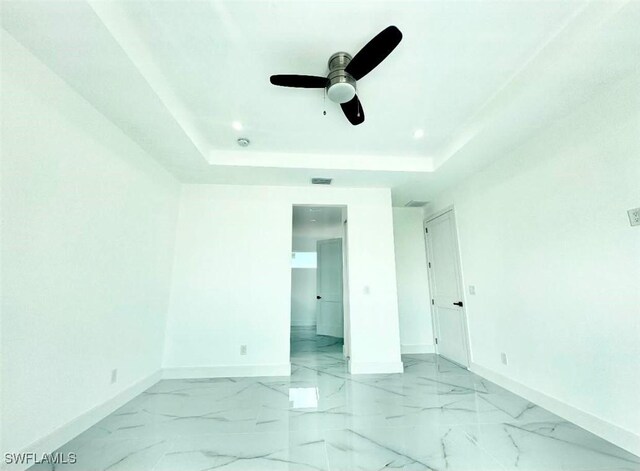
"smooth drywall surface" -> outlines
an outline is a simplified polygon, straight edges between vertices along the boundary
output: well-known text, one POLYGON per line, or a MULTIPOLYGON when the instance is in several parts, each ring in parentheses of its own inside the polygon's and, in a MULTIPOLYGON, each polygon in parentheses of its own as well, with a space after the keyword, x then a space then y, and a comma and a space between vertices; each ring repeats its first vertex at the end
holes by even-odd
POLYGON ((434 351, 432 323, 431 315, 426 253, 424 235, 422 208, 393 208, 395 251, 400 327, 400 336, 403 353, 428 353, 434 351))
POLYGON ((352 336, 351 364, 355 372, 367 368, 381 372, 401 370, 391 202, 389 189, 366 189, 274 187, 217 185, 183 185, 181 197, 164 365, 179 375, 179 368, 198 368, 201 372, 210 374, 220 371, 241 373, 250 369, 253 373, 281 371, 289 364, 289 340, 291 293, 292 204, 346 205, 348 212, 350 309, 352 336), (246 355, 241 355, 241 345, 247 345, 246 355))
POLYGON ((466 295, 473 362, 636 435, 636 453, 640 452, 640 373, 640 227, 631 227, 626 210, 640 206, 640 79, 631 76, 507 155, 498 162, 443 195, 428 211, 436 211, 453 203, 457 222, 465 291, 474 284, 476 296, 466 295), (501 352, 507 353, 508 365, 501 364, 501 352))
POLYGON ((2 374, 3 451, 18 452, 158 371, 161 365, 179 186, 169 174, 3 30, 2 35, 2 374), (117 369, 117 381, 111 384, 112 369, 117 369))

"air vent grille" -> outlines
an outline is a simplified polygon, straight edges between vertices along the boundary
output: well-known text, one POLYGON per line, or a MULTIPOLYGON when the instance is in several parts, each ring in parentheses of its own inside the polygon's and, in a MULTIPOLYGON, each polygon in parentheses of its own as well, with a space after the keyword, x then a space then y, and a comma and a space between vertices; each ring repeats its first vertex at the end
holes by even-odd
POLYGON ((427 201, 423 201, 411 200, 405 204, 405 207, 422 207, 428 204, 428 202, 427 201))
POLYGON ((311 179, 311 183, 315 185, 329 185, 332 183, 332 179, 330 178, 315 177, 311 179))

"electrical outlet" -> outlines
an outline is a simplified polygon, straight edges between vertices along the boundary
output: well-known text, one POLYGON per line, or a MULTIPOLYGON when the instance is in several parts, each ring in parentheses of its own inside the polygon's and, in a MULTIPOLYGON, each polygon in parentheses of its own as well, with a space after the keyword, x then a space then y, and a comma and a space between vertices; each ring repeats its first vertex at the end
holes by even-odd
POLYGON ((503 352, 501 354, 501 360, 504 365, 508 365, 508 361, 507 354, 503 352))
POLYGON ((111 384, 113 384, 117 382, 118 371, 117 369, 113 369, 111 372, 111 384))
POLYGON ((241 345, 240 348, 240 354, 243 355, 247 355, 247 345, 241 345))
POLYGON ((469 293, 470 295, 474 295, 476 294, 475 287, 474 285, 469 285, 468 290, 469 288, 469 293))
POLYGON ((635 226, 640 225, 640 208, 634 208, 636 209, 632 209, 628 210, 628 214, 631 226, 635 226))

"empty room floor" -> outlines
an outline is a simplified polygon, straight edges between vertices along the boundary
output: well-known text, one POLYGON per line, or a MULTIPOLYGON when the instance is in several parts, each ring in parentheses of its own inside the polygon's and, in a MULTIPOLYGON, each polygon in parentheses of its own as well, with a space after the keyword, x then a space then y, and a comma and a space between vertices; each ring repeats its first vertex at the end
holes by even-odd
MULTIPOLYGON (((67 467, 76 470, 111 470, 197 471, 219 469, 277 469, 342 470, 395 468, 417 470, 640 470, 640 459, 508 391, 433 354, 404 355, 405 374, 353 376, 348 374, 340 340, 316 336, 310 329, 295 329, 292 338, 292 377, 227 378, 180 380, 163 380, 64 446, 60 451, 77 453, 78 463, 67 467)), ((42 465, 31 469, 52 469, 42 465)), ((55 470, 68 469, 58 464, 55 470)))

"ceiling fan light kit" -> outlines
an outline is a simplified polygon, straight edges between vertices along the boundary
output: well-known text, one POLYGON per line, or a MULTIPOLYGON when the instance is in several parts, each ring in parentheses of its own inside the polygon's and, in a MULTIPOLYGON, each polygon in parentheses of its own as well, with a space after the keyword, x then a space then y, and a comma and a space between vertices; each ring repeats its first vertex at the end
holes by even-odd
POLYGON ((352 58, 348 53, 340 52, 332 55, 328 62, 329 74, 328 76, 327 95, 331 101, 340 104, 345 103, 353 99, 356 94, 356 80, 345 70, 352 58))
POLYGON ((357 89, 356 83, 376 67, 395 49, 402 39, 402 34, 396 26, 388 26, 371 40, 353 57, 345 52, 337 52, 330 57, 328 63, 329 72, 327 77, 299 75, 271 75, 270 80, 273 85, 298 88, 325 88, 330 100, 341 105, 343 112, 351 124, 356 125, 361 124, 364 120, 364 111, 356 93, 357 89))

